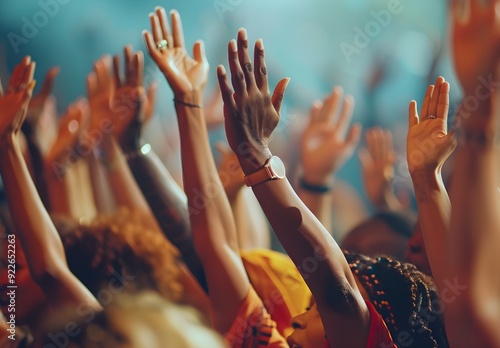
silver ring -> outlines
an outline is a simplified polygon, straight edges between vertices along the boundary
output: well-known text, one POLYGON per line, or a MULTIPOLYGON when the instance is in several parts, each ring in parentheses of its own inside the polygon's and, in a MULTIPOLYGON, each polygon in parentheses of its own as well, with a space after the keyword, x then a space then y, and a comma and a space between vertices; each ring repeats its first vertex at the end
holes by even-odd
POLYGON ((428 119, 435 119, 438 117, 434 115, 429 115, 425 118, 428 119))
POLYGON ((168 48, 168 41, 164 39, 159 41, 156 44, 157 48, 161 50, 162 49, 168 48))

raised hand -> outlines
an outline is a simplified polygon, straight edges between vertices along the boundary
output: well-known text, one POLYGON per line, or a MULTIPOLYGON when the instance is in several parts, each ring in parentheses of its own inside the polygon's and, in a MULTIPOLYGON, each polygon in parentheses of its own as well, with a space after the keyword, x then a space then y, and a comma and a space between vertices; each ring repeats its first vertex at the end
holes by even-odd
POLYGON ((26 120, 26 124, 30 127, 32 131, 36 130, 38 123, 43 112, 46 106, 46 103, 52 92, 54 81, 59 73, 59 67, 52 67, 47 73, 44 80, 43 84, 40 90, 36 95, 31 98, 28 109, 26 120))
POLYGON ((487 1, 471 0, 453 0, 453 53, 456 73, 467 96, 468 95, 476 96, 476 89, 480 86, 478 78, 482 78, 488 80, 492 78, 492 72, 496 70, 496 65, 500 57, 500 33, 498 1, 494 0, 487 1))
POLYGON ((416 100, 411 102, 409 108, 409 127, 407 139, 407 154, 409 171, 412 176, 419 173, 424 172, 425 174, 434 172, 441 169, 444 163, 456 147, 456 140, 453 133, 448 131, 447 124, 449 105, 449 96, 450 86, 443 77, 439 77, 434 85, 429 86, 426 93, 420 114, 418 116, 416 100))
POLYGON ((301 147, 302 157, 302 164, 304 172, 303 176, 305 183, 317 185, 324 185, 328 183, 332 177, 345 163, 352 155, 355 148, 359 142, 361 127, 359 124, 354 125, 349 129, 351 119, 354 106, 354 100, 352 96, 346 96, 342 98, 343 91, 341 87, 335 87, 331 94, 325 98, 324 103, 316 102, 311 109, 309 123, 303 134, 301 147))
MULTIPOLYGON (((90 111, 89 132, 100 134, 100 135, 112 133, 113 128, 111 120, 111 106, 112 100, 115 94, 115 90, 116 86, 114 80, 111 68, 111 56, 104 56, 94 64, 94 71, 89 74, 87 78, 87 92, 89 101, 90 111)), ((92 144, 95 146, 99 144, 92 144)))
POLYGON ((238 33, 238 43, 232 39, 228 46, 228 57, 234 91, 234 95, 227 77, 226 72, 223 66, 218 67, 217 72, 224 104, 225 126, 229 145, 238 157, 243 170, 247 175, 262 166, 271 155, 268 146, 270 137, 279 122, 281 105, 286 88, 289 82, 288 78, 282 79, 277 85, 272 96, 269 89, 266 65, 264 59, 264 48, 262 40, 257 40, 254 53, 254 65, 252 65, 249 55, 247 33, 245 29, 241 29, 238 33))
POLYGON ((208 77, 209 65, 205 55, 204 46, 203 41, 197 41, 193 48, 193 58, 190 57, 185 46, 183 30, 180 16, 178 12, 172 9, 171 13, 172 31, 170 29, 165 10, 161 7, 155 7, 155 13, 150 14, 150 18, 152 33, 144 30, 143 34, 149 53, 167 79, 174 93, 175 98, 185 102, 189 102, 189 100, 183 100, 186 95, 193 93, 201 93, 205 87, 208 77))
POLYGON ((84 99, 80 99, 70 105, 65 113, 60 120, 58 135, 56 140, 49 152, 45 160, 49 165, 55 161, 59 161, 62 159, 70 159, 73 161, 77 159, 71 156, 65 156, 69 150, 75 147, 79 142, 80 136, 85 128, 89 118, 89 107, 87 101, 84 99))
POLYGON ((131 46, 124 47, 125 67, 125 76, 123 77, 120 70, 120 59, 118 55, 113 58, 114 68, 114 78, 116 89, 111 106, 113 118, 114 128, 113 132, 122 147, 127 151, 138 150, 140 134, 143 125, 149 121, 152 117, 154 112, 154 105, 156 97, 157 83, 152 83, 149 87, 146 95, 143 85, 144 61, 143 53, 140 51, 133 53, 131 46))
POLYGON ((386 193, 391 192, 391 184, 394 174, 394 164, 396 157, 393 147, 391 130, 375 127, 366 131, 365 138, 367 147, 359 150, 358 155, 362 165, 364 188, 366 193, 372 204, 379 206, 380 202, 384 201, 384 197, 386 193))
POLYGON ((4 140, 10 136, 17 135, 25 119, 27 110, 35 84, 33 78, 35 67, 35 63, 31 61, 31 57, 27 56, 15 67, 11 76, 7 90, 4 95, 0 82, 0 137, 4 140))

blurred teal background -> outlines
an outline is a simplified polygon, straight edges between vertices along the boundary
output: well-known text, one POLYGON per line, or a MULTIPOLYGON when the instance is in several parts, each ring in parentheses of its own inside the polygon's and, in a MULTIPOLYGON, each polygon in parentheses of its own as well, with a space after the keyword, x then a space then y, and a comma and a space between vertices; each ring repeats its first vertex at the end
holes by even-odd
MULTIPOLYGON (((412 98, 421 101, 427 85, 440 74, 452 82, 452 95, 456 101, 461 95, 455 81, 448 51, 447 1, 430 0, 331 0, 327 1, 269 0, 174 0, 167 1, 96 0, 0 0, 0 71, 3 78, 24 55, 30 54, 37 63, 36 78, 40 85, 46 71, 52 66, 60 66, 61 70, 55 88, 60 113, 73 99, 85 94, 85 79, 94 61, 103 55, 120 53, 123 46, 130 43, 136 49, 145 50, 141 32, 149 27, 148 14, 158 5, 179 11, 183 21, 186 41, 190 47, 198 39, 204 39, 211 67, 209 93, 215 86, 215 66, 226 63, 226 43, 235 36, 239 27, 247 28, 251 41, 261 37, 265 44, 268 69, 273 84, 286 75, 292 78, 285 100, 285 111, 277 139, 276 149, 292 167, 296 160, 298 134, 312 102, 325 96, 335 84, 339 84, 357 99, 354 119, 367 127, 379 124, 394 131, 395 144, 401 156, 396 175, 396 185, 409 186, 409 179, 404 167, 404 146, 407 124, 407 105, 412 98), (23 34, 30 22, 34 28, 28 37, 23 34), (351 55, 344 54, 347 47, 354 50, 351 55)), ((157 111, 161 132, 149 131, 150 141, 160 154, 162 145, 178 149, 170 90, 145 52, 147 66, 145 79, 162 81, 157 111), (162 144, 164 133, 168 139, 162 144)), ((361 193, 359 163, 355 156, 339 174, 361 193)), ((162 158, 175 174, 179 156, 172 159, 165 153, 162 158)), ((220 129, 212 134, 213 140, 224 138, 220 129)))

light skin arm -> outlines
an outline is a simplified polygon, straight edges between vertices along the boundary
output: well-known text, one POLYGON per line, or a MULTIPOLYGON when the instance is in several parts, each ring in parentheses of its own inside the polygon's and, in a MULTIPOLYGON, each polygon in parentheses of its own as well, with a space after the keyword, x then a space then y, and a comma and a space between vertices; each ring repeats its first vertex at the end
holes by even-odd
POLYGON ((500 98, 498 90, 500 59, 500 34, 499 30, 500 20, 498 13, 499 1, 484 3, 477 1, 455 1, 453 11, 453 52, 456 71, 467 101, 473 96, 478 104, 473 111, 464 102, 457 116, 457 125, 458 145, 454 161, 454 169, 450 192, 452 207, 450 234, 448 242, 448 256, 449 260, 446 275, 450 280, 457 279, 458 283, 467 285, 458 298, 449 304, 445 313, 447 322, 447 331, 451 344, 455 343, 459 346, 500 346, 500 336, 498 325, 500 318, 500 279, 497 267, 500 262, 500 254, 497 249, 500 244, 500 199, 498 191, 500 171, 498 167, 500 153, 498 144, 500 111, 500 98), (491 79, 490 86, 481 86, 478 79, 491 79), (461 11, 462 7, 467 11, 461 11))
MULTIPOLYGON (((342 87, 336 86, 323 102, 318 101, 314 103, 311 109, 309 123, 302 136, 301 151, 301 160, 303 171, 302 180, 309 185, 320 186, 331 186, 334 181, 334 176, 351 156, 359 141, 361 129, 361 125, 357 124, 349 128, 354 107, 354 98, 348 95, 344 97, 342 87)), ((328 192, 324 193, 312 192, 299 185, 298 194, 302 201, 323 224, 327 229, 331 229, 331 196, 328 192)))
POLYGON ((448 132, 447 125, 449 102, 449 95, 450 85, 440 76, 434 85, 429 86, 426 93, 420 114, 417 111, 417 102, 411 101, 409 108, 409 128, 407 138, 407 152, 408 166, 413 182, 418 208, 419 223, 423 234, 428 258, 438 289, 442 290, 446 287, 443 283, 446 261, 446 236, 450 226, 451 210, 450 200, 446 191, 441 174, 442 167, 455 148, 456 142, 453 133, 448 132))
POLYGON ((32 80, 34 69, 34 64, 27 56, 14 70, 9 87, 11 91, 0 97, 0 109, 2 113, 0 123, 1 144, 0 149, 0 171, 6 192, 12 219, 27 260, 32 277, 41 287, 50 303, 55 306, 74 305, 86 303, 94 309, 99 310, 100 306, 92 295, 70 271, 67 265, 64 250, 59 236, 36 190, 21 152, 17 138, 19 130, 25 118, 27 105, 29 101, 34 84, 32 80))
POLYGON ((222 157, 219 167, 219 175, 230 203, 237 227, 238 243, 240 249, 247 250, 270 247, 270 239, 268 223, 266 218, 258 202, 249 188, 244 183, 244 175, 237 158, 233 151, 225 143, 219 143, 215 145, 222 157))
POLYGON ((187 197, 195 248, 203 264, 206 276, 211 304, 216 309, 213 313, 215 328, 222 333, 228 330, 235 319, 242 301, 249 291, 250 284, 238 252, 236 234, 236 228, 233 216, 216 168, 210 148, 203 110, 195 105, 202 105, 202 93, 208 77, 208 67, 202 42, 198 41, 193 48, 193 59, 188 56, 185 46, 180 16, 176 11, 171 11, 172 32, 170 30, 164 8, 157 8, 155 14, 150 14, 152 33, 145 32, 145 38, 150 54, 166 77, 174 93, 181 141, 184 186, 187 197), (154 43, 166 38, 169 47, 159 50, 154 43))
POLYGON ((47 209, 51 209, 49 196, 51 188, 49 188, 45 178, 39 173, 44 173, 44 158, 41 143, 44 140, 39 131, 38 126, 42 114, 46 105, 47 100, 52 93, 54 81, 59 72, 59 67, 52 67, 47 73, 39 93, 31 99, 28 109, 26 122, 22 125, 22 130, 26 137, 28 147, 30 155, 31 168, 34 180, 38 192, 47 209))
MULTIPOLYGON (((331 346, 366 347, 370 323, 369 311, 358 289, 353 276, 342 252, 330 234, 297 196, 286 178, 281 180, 270 180, 254 186, 253 190, 281 243, 302 274, 314 296, 331 346), (311 259, 317 261, 313 272, 306 272, 303 265, 311 259)), ((269 90, 262 41, 258 40, 255 47, 255 62, 252 66, 248 51, 247 33, 241 30, 238 35, 238 46, 232 41, 229 46, 228 55, 234 92, 230 85, 225 70, 221 65, 218 69, 218 76, 224 102, 226 132, 230 146, 237 155, 244 173, 248 175, 261 168, 271 155, 268 145, 269 137, 279 122, 279 112, 288 79, 280 80, 271 98, 269 90)))
POLYGON ((358 154, 363 170, 363 179, 364 187, 367 197, 375 208, 381 210, 386 210, 397 211, 403 208, 393 191, 391 183, 394 175, 394 162, 396 158, 392 142, 392 133, 387 129, 382 129, 377 127, 368 130, 365 135, 366 143, 366 148, 361 148, 358 154))
POLYGON ((79 100, 71 105, 64 116, 60 120, 58 136, 44 160, 44 173, 49 191, 50 204, 52 213, 72 216, 71 205, 71 193, 68 189, 67 176, 75 168, 75 163, 79 158, 74 156, 75 148, 78 143, 80 134, 88 117, 88 103, 84 100, 79 100))

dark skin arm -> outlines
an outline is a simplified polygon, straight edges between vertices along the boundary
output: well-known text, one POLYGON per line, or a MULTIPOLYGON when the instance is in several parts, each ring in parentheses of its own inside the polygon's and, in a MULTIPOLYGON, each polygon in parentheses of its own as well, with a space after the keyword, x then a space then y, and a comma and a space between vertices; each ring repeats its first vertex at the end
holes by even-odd
MULTIPOLYGON (((317 304, 330 344, 337 347, 366 347, 370 323, 369 311, 363 299, 341 250, 330 234, 297 196, 286 178, 281 180, 270 180, 252 187, 254 192, 280 241, 291 258, 299 269, 312 292, 317 304), (304 272, 303 263, 316 257, 317 264, 313 273, 304 272)), ((226 132, 230 146, 237 155, 244 173, 248 175, 262 167, 271 154, 268 145, 269 138, 278 123, 281 104, 288 80, 284 79, 279 82, 272 97, 269 92, 268 79, 265 66, 263 44, 260 39, 255 46, 255 63, 253 67, 249 56, 246 31, 241 30, 238 34, 238 45, 233 40, 228 46, 228 56, 234 92, 229 83, 225 70, 221 65, 218 69, 219 82, 224 100, 225 122, 226 132)))

